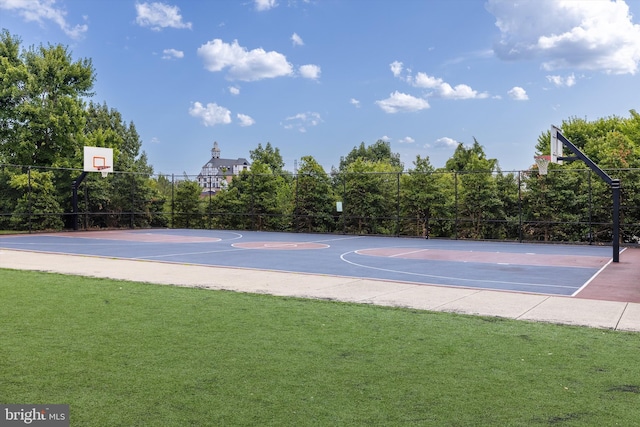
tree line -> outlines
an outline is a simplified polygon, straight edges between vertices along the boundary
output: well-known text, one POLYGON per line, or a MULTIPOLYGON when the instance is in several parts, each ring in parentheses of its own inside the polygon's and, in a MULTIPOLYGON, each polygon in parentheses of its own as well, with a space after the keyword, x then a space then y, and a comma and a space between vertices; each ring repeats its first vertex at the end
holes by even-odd
MULTIPOLYGON (((279 149, 268 142, 250 151, 251 169, 233 177, 229 185, 214 196, 203 196, 201 187, 193 180, 154 174, 133 122, 125 122, 117 110, 90 100, 96 74, 90 59, 74 60, 67 48, 57 44, 21 49, 21 40, 4 29, 0 35, 0 229, 52 230, 72 227, 73 223, 81 220, 84 228, 113 227, 193 227, 449 237, 457 238, 580 241, 606 241, 611 238, 611 201, 609 189, 578 162, 550 166, 549 175, 539 175, 536 170, 503 173, 496 159, 487 158, 482 146, 475 138, 472 145, 459 144, 443 168, 435 168, 428 157, 417 156, 410 167, 405 167, 386 141, 357 145, 330 171, 325 171, 312 156, 301 157, 296 173, 286 172, 279 149), (80 173, 84 145, 113 148, 116 172, 106 179, 90 175, 81 186, 81 218, 71 214, 69 183, 80 173)), ((622 240, 635 243, 640 235, 640 116, 632 109, 628 118, 613 116, 590 121, 573 117, 562 122, 562 133, 603 168, 622 179, 622 240)), ((534 148, 536 154, 549 154, 550 131, 542 131, 534 148)))

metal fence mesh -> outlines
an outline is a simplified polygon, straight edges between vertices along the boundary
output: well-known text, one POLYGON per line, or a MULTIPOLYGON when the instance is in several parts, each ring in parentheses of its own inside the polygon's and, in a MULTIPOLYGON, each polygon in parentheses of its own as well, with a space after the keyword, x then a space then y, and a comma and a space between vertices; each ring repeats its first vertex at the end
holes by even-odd
MULTIPOLYGON (((255 174, 249 171, 227 179, 228 185, 216 190, 199 187, 195 176, 155 175, 114 172, 103 178, 97 173, 88 175, 77 188, 77 212, 73 207, 71 184, 81 170, 0 165, 0 230, 29 232, 66 229, 163 228, 196 228, 403 236, 464 239, 490 239, 526 241, 610 243, 612 238, 612 201, 610 188, 588 169, 552 169, 544 176, 534 171, 490 172, 439 172, 296 174, 255 174)), ((640 169, 608 170, 609 175, 620 178, 622 185, 620 236, 622 243, 637 244, 640 239, 640 169)))

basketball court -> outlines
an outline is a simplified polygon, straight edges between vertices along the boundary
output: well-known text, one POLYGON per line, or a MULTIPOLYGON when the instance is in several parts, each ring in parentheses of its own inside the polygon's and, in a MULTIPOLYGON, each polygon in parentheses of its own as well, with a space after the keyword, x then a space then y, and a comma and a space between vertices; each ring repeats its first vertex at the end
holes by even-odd
POLYGON ((548 295, 575 296, 599 275, 612 260, 610 247, 596 246, 534 244, 362 236, 206 230, 154 229, 77 232, 0 236, 0 248, 23 251, 100 257, 114 259, 139 260, 172 264, 226 267, 359 278, 428 285, 507 291, 548 295))
POLYGON ((100 173, 104 177, 113 172, 113 151, 107 148, 85 147, 83 172, 73 183, 73 207, 76 231, 55 233, 0 235, 0 268, 17 268, 197 287, 358 302, 408 307, 638 331, 640 324, 640 293, 637 283, 640 249, 619 249, 618 230, 619 180, 611 179, 556 129, 551 127, 551 155, 536 157, 539 175, 546 174, 549 163, 582 160, 612 187, 613 199, 613 241, 611 246, 527 243, 362 236, 239 231, 167 229, 78 231, 77 189, 88 173, 100 173), (569 148, 577 157, 562 157, 562 146, 569 148))

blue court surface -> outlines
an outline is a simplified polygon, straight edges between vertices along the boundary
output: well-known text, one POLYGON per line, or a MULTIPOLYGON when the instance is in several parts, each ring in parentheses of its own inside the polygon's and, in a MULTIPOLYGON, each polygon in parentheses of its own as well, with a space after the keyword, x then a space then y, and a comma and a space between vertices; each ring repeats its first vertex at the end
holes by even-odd
POLYGON ((533 244, 455 240, 434 240, 406 238, 237 231, 153 229, 149 230, 124 230, 12 235, 0 236, 0 248, 18 250, 164 262, 341 276, 387 280, 422 284, 511 291, 555 295, 572 295, 592 280, 611 260, 611 247, 579 245, 533 244))

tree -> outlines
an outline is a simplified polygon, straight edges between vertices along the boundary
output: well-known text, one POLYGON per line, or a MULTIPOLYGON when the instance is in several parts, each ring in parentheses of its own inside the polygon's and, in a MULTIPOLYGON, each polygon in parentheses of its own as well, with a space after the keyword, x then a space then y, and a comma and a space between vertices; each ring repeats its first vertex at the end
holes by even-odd
POLYGON ((16 37, 11 36, 7 30, 0 32, 0 51, 2 55, 0 62, 0 93, 0 158, 7 162, 24 165, 39 166, 72 167, 83 145, 82 132, 85 122, 82 97, 90 96, 94 82, 95 73, 90 59, 82 59, 74 62, 67 48, 60 45, 38 46, 18 54, 20 40, 16 37))
POLYGON ((391 234, 397 232, 398 193, 397 189, 400 172, 387 162, 382 161, 374 162, 368 161, 358 157, 356 160, 348 165, 341 177, 344 181, 343 188, 344 211, 343 215, 344 225, 346 230, 360 234, 391 234))
POLYGON ((463 171, 469 171, 480 170, 489 172, 493 172, 497 166, 497 159, 488 159, 484 153, 484 149, 474 137, 474 144, 470 147, 466 147, 463 143, 459 143, 451 158, 446 161, 445 169, 456 172, 463 171), (475 168, 482 168, 480 169, 473 169, 475 168))
POLYGON ((35 170, 30 170, 26 173, 15 174, 11 177, 9 185, 20 194, 21 194, 13 211, 11 222, 14 228, 24 230, 28 229, 37 230, 59 230, 64 226, 61 218, 62 210, 55 197, 54 189, 51 172, 42 172, 35 170))
POLYGON ((403 167, 398 153, 392 153, 391 150, 390 143, 382 140, 378 140, 373 144, 367 147, 364 142, 361 142, 360 146, 354 147, 350 153, 348 153, 346 157, 341 157, 339 167, 339 171, 344 171, 348 165, 359 159, 371 162, 379 162, 388 163, 395 169, 401 171, 403 167))
POLYGON ((430 222, 432 217, 438 215, 440 208, 445 205, 444 197, 446 193, 440 187, 440 183, 442 174, 437 174, 428 157, 424 158, 418 155, 414 161, 414 168, 409 170, 408 173, 401 177, 401 210, 403 218, 409 219, 404 228, 411 235, 420 235, 424 237, 428 237, 430 233, 430 222))
POLYGON ((461 219, 457 230, 460 237, 480 238, 497 237, 493 231, 488 226, 487 220, 504 220, 501 201, 498 197, 496 181, 493 175, 497 168, 497 160, 486 157, 483 148, 474 137, 474 144, 470 147, 466 147, 461 142, 457 147, 453 155, 446 163, 446 169, 455 172, 458 178, 457 187, 457 200, 458 214, 461 219))
POLYGON ((203 226, 202 207, 200 201, 201 187, 196 181, 182 181, 177 186, 175 200, 175 215, 173 227, 178 228, 198 228, 203 226))
MULTIPOLYGON (((621 222, 621 236, 624 241, 636 241, 637 229, 630 228, 624 223, 637 223, 640 218, 640 210, 633 206, 640 206, 640 185, 636 168, 640 167, 640 117, 635 110, 631 110, 629 119, 615 116, 601 118, 591 122, 583 119, 571 118, 562 122, 561 130, 564 135, 596 164, 603 169, 609 169, 610 176, 620 178, 622 191, 621 222)), ((590 228, 587 232, 584 227, 578 224, 568 227, 545 230, 544 238, 556 240, 594 238, 606 241, 611 238, 611 215, 612 205, 610 189, 598 179, 591 179, 591 174, 582 162, 566 162, 562 165, 550 165, 550 171, 563 171, 563 175, 571 174, 576 177, 567 181, 563 179, 548 176, 546 180, 549 187, 544 190, 547 194, 540 194, 536 185, 527 185, 527 196, 533 200, 543 199, 551 194, 558 195, 562 192, 571 192, 573 199, 581 202, 577 204, 570 203, 558 206, 560 210, 555 213, 556 221, 560 217, 572 218, 576 221, 589 222, 590 228)), ((539 137, 536 147, 537 152, 545 154, 549 152, 550 133, 546 131, 539 137)), ((571 156, 570 152, 565 149, 565 156, 571 156)))
POLYGON ((117 222, 108 224, 100 224, 115 227, 126 225, 133 227, 166 226, 166 217, 162 214, 163 206, 165 199, 156 188, 156 182, 149 177, 154 171, 148 163, 146 153, 141 151, 142 143, 133 123, 126 123, 118 111, 110 108, 104 103, 100 105, 91 102, 86 111, 85 139, 89 145, 93 146, 113 148, 114 152, 114 169, 118 172, 130 172, 126 174, 118 173, 105 180, 98 177, 87 177, 86 184, 92 187, 91 195, 106 194, 107 198, 99 206, 117 214, 114 218, 119 218, 121 213, 128 212, 128 218, 122 218, 126 223, 117 222))
POLYGON ((319 232, 324 232, 331 231, 334 225, 333 216, 335 200, 331 186, 331 180, 322 167, 312 156, 306 156, 301 158, 301 164, 296 177, 295 186, 295 206, 294 213, 296 220, 296 231, 319 232))
POLYGON ((497 218, 493 225, 494 233, 495 237, 500 238, 513 239, 520 238, 520 189, 521 183, 520 174, 509 173, 505 174, 500 170, 495 176, 497 197, 501 202, 501 211, 503 218, 497 218))
POLYGON ((234 224, 241 228, 245 228, 261 230, 276 230, 281 231, 290 229, 293 211, 293 190, 291 185, 292 181, 288 175, 280 174, 273 174, 270 166, 264 164, 260 161, 255 161, 249 170, 242 171, 239 175, 233 177, 228 189, 221 191, 216 195, 215 206, 221 209, 221 214, 226 217, 224 225, 228 227, 234 224))
POLYGON ((250 150, 250 157, 253 163, 259 162, 268 167, 273 174, 278 174, 282 173, 285 164, 280 153, 279 148, 273 147, 270 142, 267 142, 265 147, 263 148, 260 142, 255 150, 250 150))

